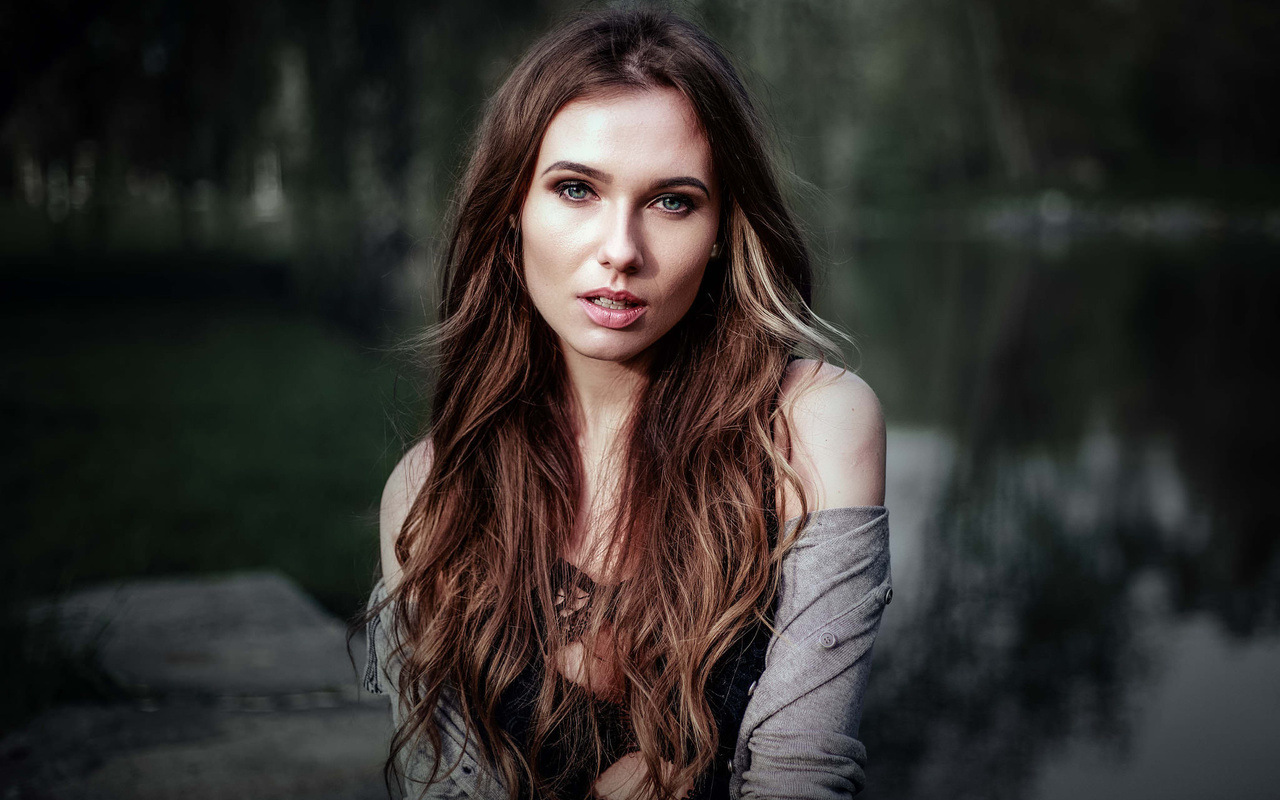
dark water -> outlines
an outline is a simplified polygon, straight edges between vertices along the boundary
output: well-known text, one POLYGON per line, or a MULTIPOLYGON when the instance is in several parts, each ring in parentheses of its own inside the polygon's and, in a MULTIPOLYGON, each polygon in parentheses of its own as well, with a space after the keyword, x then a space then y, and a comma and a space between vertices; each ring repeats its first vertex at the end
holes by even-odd
POLYGON ((1273 351, 1279 332, 1280 249, 1274 241, 1236 238, 1156 243, 1108 239, 1040 245, 926 241, 853 243, 828 277, 820 308, 856 334, 863 374, 882 396, 889 423, 889 486, 896 593, 882 629, 862 732, 871 754, 869 798, 1275 798, 1280 792, 1280 555, 1274 506, 1277 382, 1273 351))
MULTIPOLYGON (((1277 448, 1275 345, 1280 339, 1280 245, 1275 238, 1199 238, 1169 242, 1108 238, 1039 242, 896 240, 836 242, 818 300, 818 310, 856 335, 854 362, 882 397, 889 423, 888 493, 896 590, 878 643, 862 734, 870 752, 869 799, 1274 798, 1280 777, 1280 550, 1274 496, 1277 448)), ((0 397, 19 413, 6 442, 49 463, 67 419, 88 419, 100 436, 76 439, 74 464, 113 464, 113 481, 43 470, 22 485, 78 486, 77 500, 51 516, 46 495, 14 491, 18 517, 33 520, 18 552, 56 552, 86 529, 115 561, 94 556, 94 567, 120 577, 177 569, 200 571, 267 565, 282 569, 339 607, 355 585, 364 586, 376 551, 368 509, 393 454, 378 429, 390 406, 375 355, 318 324, 285 318, 274 306, 251 314, 168 309, 162 317, 111 298, 90 303, 96 311, 56 314, 35 327, 38 310, 10 311, 12 380, 0 397), (194 537, 171 537, 175 519, 222 527, 216 559, 194 537), (174 315, 199 322, 200 335, 158 338, 174 315), (226 496, 257 498, 211 517, 207 501, 226 496), (304 519, 297 497, 329 497, 304 519), (222 446, 191 449, 190 434, 222 446), (132 497, 158 497, 143 513, 132 497), (289 536, 277 530, 280 518, 292 520, 289 536), (29 353, 22 331, 42 345, 29 353), (263 438, 265 420, 282 435, 263 438), (166 429, 186 432, 171 446, 166 429)))

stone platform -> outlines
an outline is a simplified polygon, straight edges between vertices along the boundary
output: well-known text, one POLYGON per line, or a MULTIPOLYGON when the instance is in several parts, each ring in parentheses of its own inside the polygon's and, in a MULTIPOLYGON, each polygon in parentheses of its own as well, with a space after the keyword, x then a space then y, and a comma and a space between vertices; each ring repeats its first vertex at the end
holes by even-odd
POLYGON ((352 639, 353 666, 346 649, 346 628, 285 577, 275 573, 246 573, 208 578, 129 582, 87 590, 32 609, 35 618, 56 625, 67 646, 95 650, 102 667, 133 699, 117 704, 65 707, 51 710, 0 742, 0 800, 115 800, 123 798, 201 800, 387 798, 381 772, 392 734, 386 699, 362 693, 358 683, 364 659, 364 637, 352 639))

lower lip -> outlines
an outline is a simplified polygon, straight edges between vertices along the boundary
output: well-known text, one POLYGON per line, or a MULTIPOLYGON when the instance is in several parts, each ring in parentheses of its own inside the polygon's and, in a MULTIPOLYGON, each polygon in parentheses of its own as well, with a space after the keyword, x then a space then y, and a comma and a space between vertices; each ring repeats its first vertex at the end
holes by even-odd
POLYGON ((648 307, 643 305, 630 307, 625 309, 609 309, 596 304, 587 298, 579 298, 579 302, 583 305, 585 312, 592 321, 601 326, 612 329, 621 329, 631 325, 643 315, 648 307))

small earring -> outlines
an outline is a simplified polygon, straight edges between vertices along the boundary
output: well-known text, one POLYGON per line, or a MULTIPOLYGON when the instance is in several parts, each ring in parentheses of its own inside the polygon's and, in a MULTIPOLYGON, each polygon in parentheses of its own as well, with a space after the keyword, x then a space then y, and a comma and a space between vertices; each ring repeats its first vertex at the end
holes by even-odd
POLYGON ((716 241, 713 245, 710 252, 710 257, 712 260, 720 258, 723 250, 722 242, 716 241))

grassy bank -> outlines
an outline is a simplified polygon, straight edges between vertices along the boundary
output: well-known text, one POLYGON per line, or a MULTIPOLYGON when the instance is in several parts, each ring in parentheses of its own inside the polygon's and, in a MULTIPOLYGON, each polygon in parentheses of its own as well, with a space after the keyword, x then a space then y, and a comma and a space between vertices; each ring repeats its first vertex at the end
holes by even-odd
POLYGON ((376 506, 382 482, 400 449, 392 424, 394 370, 382 354, 305 315, 247 302, 125 301, 112 299, 29 303, 7 309, 0 324, 0 407, 3 411, 3 491, 8 511, 4 576, 9 597, 42 595, 108 579, 270 567, 286 572, 333 611, 346 615, 358 605, 376 562, 376 506))
POLYGON ((376 510, 382 483, 402 448, 397 427, 413 424, 414 407, 403 379, 397 382, 393 358, 310 315, 251 300, 68 298, 9 300, 0 316, 0 442, 3 446, 0 486, 7 514, 0 567, 0 622, 7 642, 0 668, 10 701, 0 712, 3 730, 55 702, 111 697, 89 654, 63 652, 46 627, 27 623, 22 609, 31 598, 52 596, 103 580, 269 568, 288 574, 334 613, 346 618, 360 606, 377 563, 376 510))

